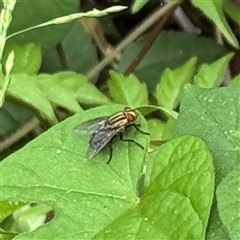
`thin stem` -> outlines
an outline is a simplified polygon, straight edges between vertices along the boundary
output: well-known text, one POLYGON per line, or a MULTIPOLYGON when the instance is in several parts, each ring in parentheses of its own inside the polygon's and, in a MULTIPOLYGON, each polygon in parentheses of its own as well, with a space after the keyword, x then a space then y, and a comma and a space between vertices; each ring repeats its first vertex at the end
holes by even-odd
POLYGON ((132 32, 116 47, 116 51, 115 51, 114 51, 107 56, 98 64, 86 74, 87 78, 92 78, 102 70, 113 60, 115 56, 115 52, 120 52, 125 48, 132 42, 153 25, 159 18, 163 16, 173 8, 180 4, 182 0, 173 0, 168 4, 164 6, 159 8, 148 18, 138 27, 132 32))

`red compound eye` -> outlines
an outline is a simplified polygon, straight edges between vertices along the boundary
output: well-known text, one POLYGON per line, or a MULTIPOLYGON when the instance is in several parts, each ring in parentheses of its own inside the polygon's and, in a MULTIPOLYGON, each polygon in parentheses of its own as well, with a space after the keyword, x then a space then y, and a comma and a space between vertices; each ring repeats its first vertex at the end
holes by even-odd
POLYGON ((128 122, 134 122, 136 119, 136 114, 134 113, 127 113, 126 115, 128 122))

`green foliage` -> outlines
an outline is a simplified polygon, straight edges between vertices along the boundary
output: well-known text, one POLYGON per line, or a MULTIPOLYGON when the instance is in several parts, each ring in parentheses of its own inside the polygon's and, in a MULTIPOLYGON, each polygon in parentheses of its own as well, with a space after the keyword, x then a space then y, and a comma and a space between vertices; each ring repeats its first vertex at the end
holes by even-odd
POLYGON ((201 10, 207 17, 213 21, 215 25, 221 32, 226 39, 233 47, 238 48, 239 46, 238 40, 237 40, 228 23, 223 12, 223 0, 214 1, 214 0, 207 1, 197 0, 191 0, 194 6, 195 6, 201 10))
POLYGON ((240 83, 240 74, 238 75, 232 80, 230 84, 233 86, 238 86, 239 89, 240 83))
MULTIPOLYGON (((220 87, 232 56, 226 49, 212 40, 189 33, 172 31, 162 32, 135 70, 133 74, 126 76, 121 74, 137 56, 147 36, 139 38, 125 49, 119 62, 114 65, 116 71, 111 70, 108 82, 102 73, 96 87, 83 75, 98 62, 97 50, 90 37, 76 21, 74 25, 63 24, 82 16, 101 16, 111 11, 119 11, 124 8, 114 7, 109 9, 85 11, 76 14, 79 2, 74 0, 62 3, 51 0, 47 2, 33 1, 17 1, 16 7, 10 6, 2 12, 0 51, 0 102, 3 107, 0 111, 1 125, 0 134, 4 135, 16 130, 27 120, 35 115, 52 127, 20 150, 15 152, 0 163, 1 214, 0 223, 0 235, 1 239, 93 239, 238 239, 240 235, 239 227, 239 216, 236 210, 239 204, 239 165, 240 137, 239 74, 232 80, 229 87, 220 87), (125 139, 133 140, 142 145, 144 150, 132 142, 120 141, 117 136, 112 142, 112 161, 108 164, 110 149, 108 143, 91 162, 86 157, 90 135, 75 135, 72 130, 75 126, 85 121, 113 114, 126 106, 132 107, 141 113, 136 121, 142 131, 150 133, 150 137, 129 126, 123 133, 125 139), (58 110, 68 116, 73 113, 79 113, 58 124, 58 110), (50 223, 44 225, 47 212, 54 211, 54 216, 50 223), (60 42, 57 49, 51 47, 60 42), (18 101, 15 105, 8 100, 18 101), (68 29, 72 30, 66 35, 68 29)), ((203 12, 223 34, 227 42, 233 46, 238 47, 235 37, 225 18, 223 11, 239 25, 236 8, 228 1, 206 1, 192 0, 193 4, 203 12)), ((132 12, 137 12, 148 2, 135 0, 132 6, 132 12)))
POLYGON ((240 219, 239 212, 235 210, 238 209, 240 205, 240 184, 239 180, 240 164, 238 163, 229 174, 227 174, 226 178, 224 178, 222 182, 218 185, 216 194, 217 196, 219 213, 221 220, 226 228, 228 232, 231 239, 238 239, 240 238, 240 234, 239 227, 240 219))
MULTIPOLYGON (((240 129, 239 89, 232 87, 228 87, 212 89, 200 89, 189 85, 186 89, 181 102, 180 113, 175 130, 175 136, 180 136, 186 134, 191 134, 201 137, 207 144, 213 156, 216 175, 216 186, 219 187, 224 183, 235 167, 239 165, 239 153, 240 149, 239 140, 235 135, 240 129)), ((216 200, 213 206, 208 228, 207 239, 213 239, 213 237, 221 239, 227 239, 229 235, 225 232, 224 228, 232 228, 233 232, 230 234, 235 236, 239 235, 239 229, 234 228, 234 222, 226 224, 226 222, 222 222, 219 217, 220 211, 216 205, 216 201, 218 201, 219 193, 216 197, 216 200)), ((232 184, 229 190, 234 192, 236 188, 236 185, 232 184)), ((232 181, 239 181, 238 176, 234 175, 232 181)), ((221 196, 222 205, 226 203, 227 199, 225 201, 221 196)))
POLYGON ((239 8, 231 1, 223 1, 223 9, 232 20, 233 20, 240 26, 239 10, 239 8))
POLYGON ((120 104, 124 104, 133 107, 135 107, 148 104, 148 94, 146 85, 144 83, 140 83, 136 76, 132 75, 132 74, 128 76, 127 77, 120 74, 112 71, 110 75, 110 79, 108 83, 110 92, 115 102, 120 104))
POLYGON ((24 74, 13 74, 9 88, 7 93, 11 98, 17 99, 30 106, 34 109, 39 112, 42 118, 54 125, 57 121, 52 107, 52 103, 54 103, 65 108, 71 112, 77 112, 82 111, 78 103, 79 102, 86 105, 93 106, 110 103, 110 101, 92 85, 87 81, 86 77, 82 75, 78 75, 72 72, 65 72, 52 75, 47 75, 47 74, 35 76, 31 76, 24 74), (26 86, 26 82, 28 83, 26 86))
MULTIPOLYGON (((162 74, 166 68, 174 69, 182 65, 187 61, 194 56, 198 57, 197 68, 204 63, 210 63, 227 53, 226 49, 210 39, 204 37, 198 36, 194 34, 185 32, 169 31, 163 31, 155 41, 151 47, 137 67, 134 71, 134 73, 141 81, 146 83, 150 91, 153 92, 155 88, 159 81, 159 78, 162 74), (205 47, 198 47, 203 46, 205 47)), ((140 50, 146 39, 143 37, 132 43, 123 51, 120 62, 117 66, 117 71, 123 73, 132 61, 133 61, 140 50)))
MULTIPOLYGON (((113 159, 109 165, 105 164, 109 152, 107 147, 91 161, 86 160, 85 155, 87 144, 87 136, 75 136, 72 132, 72 128, 80 122, 97 117, 111 114, 123 107, 112 105, 89 110, 83 114, 74 116, 59 124, 17 153, 13 154, 1 164, 1 181, 2 194, 4 198, 21 199, 25 201, 31 200, 35 202, 50 202, 58 217, 54 218, 51 223, 28 234, 18 235, 19 239, 29 238, 34 239, 41 238, 68 238, 69 234, 75 238, 107 238, 111 239, 115 236, 122 239, 130 234, 136 238, 155 238, 159 236, 168 236, 183 238, 189 235, 196 238, 202 238, 204 234, 212 199, 213 187, 213 171, 211 157, 204 142, 196 137, 186 136, 171 141, 151 154, 151 163, 144 172, 145 156, 147 148, 148 136, 138 133, 133 129, 129 129, 126 133, 128 138, 132 137, 145 146, 145 151, 133 144, 114 140, 113 147, 113 159), (145 174, 146 178, 143 195, 139 195, 138 181, 141 173, 145 174), (24 175, 29 177, 20 179, 9 175, 14 170, 14 176, 24 175), (175 231, 175 226, 183 226, 184 231, 175 231), (191 217, 192 226, 185 219, 191 217), (67 223, 68 227, 64 229, 60 228, 67 223), (202 186, 200 189, 195 181, 202 186), (161 208, 158 207, 161 201, 161 208)), ((146 122, 140 116, 141 130, 146 128, 146 122)))
POLYGON ((226 73, 226 71, 229 65, 229 61, 230 61, 233 55, 234 54, 229 54, 223 57, 211 64, 203 64, 200 68, 198 72, 199 73, 195 75, 194 80, 194 85, 198 86, 199 87, 209 88, 214 87, 219 87, 222 82, 226 73))
POLYGON ((14 62, 13 67, 11 70, 11 74, 21 73, 25 73, 29 75, 33 75, 37 74, 41 64, 41 51, 40 46, 32 43, 22 45, 14 44, 8 44, 6 48, 5 47, 5 52, 3 60, 3 65, 5 65, 6 60, 10 52, 13 51, 14 53, 14 62))
POLYGON ((142 7, 148 3, 148 0, 134 0, 134 4, 133 2, 131 9, 132 13, 137 13, 140 9, 141 11, 142 7))
POLYGON ((197 58, 192 58, 186 63, 182 66, 174 70, 168 69, 165 70, 161 77, 160 82, 157 86, 157 91, 156 95, 157 95, 158 104, 163 107, 171 109, 175 109, 179 104, 179 94, 183 88, 184 84, 189 83, 191 82, 195 69, 196 61, 197 63, 197 58))

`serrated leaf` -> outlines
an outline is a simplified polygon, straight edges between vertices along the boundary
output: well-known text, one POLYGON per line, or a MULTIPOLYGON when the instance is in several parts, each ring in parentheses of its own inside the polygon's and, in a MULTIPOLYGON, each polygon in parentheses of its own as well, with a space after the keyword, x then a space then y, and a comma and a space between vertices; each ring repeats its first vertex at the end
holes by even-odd
MULTIPOLYGON (((200 89, 189 85, 183 96, 180 107, 180 114, 176 124, 175 132, 175 136, 186 134, 190 134, 201 137, 207 144, 213 156, 215 169, 216 169, 216 185, 218 185, 236 165, 239 161, 239 145, 238 140, 233 134, 240 129, 240 119, 239 96, 239 90, 234 87, 229 87, 210 89, 200 89)), ((214 204, 209 223, 207 237, 207 239, 214 239, 229 238, 218 216, 218 211, 216 206, 214 204)))
POLYGON ((79 75, 73 72, 61 72, 61 73, 50 75, 45 74, 37 76, 35 80, 40 86, 46 95, 49 100, 67 109, 72 112, 79 112, 81 109, 78 102, 85 105, 90 106, 95 106, 105 104, 109 104, 110 100, 98 90, 95 86, 88 82, 85 76, 79 74, 79 75))
MULTIPOLYGON (((156 40, 149 50, 140 63, 134 71, 134 73, 141 81, 146 83, 149 89, 152 93, 156 88, 156 86, 159 82, 159 78, 162 74, 165 69, 169 68, 173 69, 178 67, 194 56, 198 57, 197 67, 204 63, 210 63, 221 57, 227 53, 226 49, 218 44, 214 41, 208 38, 199 36, 195 34, 183 32, 169 31, 163 31, 156 40)), ((123 52, 120 60, 118 64, 117 69, 119 72, 123 73, 130 64, 135 58, 145 41, 147 36, 145 36, 130 44, 123 52)))
POLYGON ((27 43, 29 44, 20 45, 14 44, 10 44, 6 47, 3 61, 5 62, 9 53, 14 50, 14 64, 10 74, 23 73, 30 75, 34 75, 38 72, 41 62, 41 49, 39 45, 32 43, 27 43))
POLYGON ((110 79, 108 82, 109 89, 112 97, 115 102, 118 103, 127 105, 133 107, 135 107, 148 104, 148 93, 147 88, 145 84, 140 82, 137 77, 132 74, 128 76, 123 76, 122 74, 112 71, 110 73, 110 79))
MULTIPOLYGON (((73 133, 72 129, 81 122, 98 117, 112 114, 124 108, 122 106, 110 105, 96 108, 74 116, 53 127, 23 148, 19 151, 6 158, 0 165, 1 169, 0 173, 2 197, 4 199, 20 199, 27 201, 51 203, 56 216, 50 223, 41 227, 30 233, 26 234, 18 235, 18 239, 75 239, 89 239, 111 222, 138 202, 137 189, 137 181, 143 165, 146 148, 143 150, 135 144, 116 140, 112 142, 113 156, 110 164, 105 164, 109 156, 109 150, 106 146, 91 162, 84 157, 87 150, 89 136, 78 136, 73 133), (19 176, 28 176, 27 178, 23 177, 19 179, 19 176), (14 175, 10 174, 14 171, 14 175)), ((130 128, 123 134, 127 138, 131 138, 145 146, 150 138, 146 135, 139 133, 134 129, 130 128)), ((144 119, 140 116, 139 121, 143 130, 147 127, 144 119)))
POLYGON ((179 94, 181 91, 185 83, 190 83, 192 79, 195 70, 195 66, 197 61, 197 58, 193 58, 188 61, 188 62, 174 70, 168 69, 167 68, 161 77, 160 83, 157 86, 156 94, 157 96, 158 104, 162 107, 172 109, 176 108, 179 104, 179 94))
POLYGON ((43 91, 40 89, 35 81, 33 76, 29 76, 25 74, 13 74, 15 75, 11 75, 11 82, 7 91, 7 96, 8 96, 26 104, 34 109, 45 119, 50 123, 52 124, 56 124, 57 122, 55 115, 50 102, 49 101, 46 97, 43 91))
POLYGON ((211 64, 203 64, 200 68, 198 72, 194 77, 194 85, 199 86, 197 87, 210 88, 220 86, 220 85, 224 79, 225 74, 227 69, 229 65, 229 61, 230 61, 233 55, 234 54, 229 54, 211 64))
POLYGON ((52 103, 54 103, 65 108, 71 112, 77 112, 81 111, 80 103, 87 106, 94 106, 98 105, 107 104, 111 101, 106 97, 93 85, 87 81, 86 77, 82 75, 78 75, 72 72, 63 72, 52 75, 44 74, 36 76, 30 76, 22 74, 16 74, 12 75, 12 79, 8 91, 9 97, 15 98, 32 107, 41 114, 42 117, 52 124, 56 124, 57 120, 54 114, 52 103))
POLYGON ((198 0, 191 0, 192 4, 201 10, 205 15, 213 21, 216 27, 217 28, 218 28, 226 39, 234 48, 238 48, 239 46, 238 41, 235 36, 230 27, 226 19, 222 10, 223 0, 217 0, 219 1, 211 0, 206 1, 198 0))
POLYGON ((122 215, 108 225, 96 235, 93 239, 185 239, 204 239, 205 230, 211 205, 214 187, 214 173, 210 154, 204 142, 198 138, 191 136, 180 137, 165 144, 160 148, 157 149, 151 158, 151 163, 146 173, 148 179, 148 183, 143 195, 141 196, 137 205, 133 205, 122 215))
POLYGON ((240 202, 240 186, 239 177, 240 167, 239 162, 230 173, 223 180, 219 185, 216 192, 217 199, 219 212, 220 217, 224 225, 228 231, 229 235, 231 239, 239 239, 240 237, 240 231, 239 227, 240 219, 239 211, 235 210, 237 209, 239 210, 240 202))

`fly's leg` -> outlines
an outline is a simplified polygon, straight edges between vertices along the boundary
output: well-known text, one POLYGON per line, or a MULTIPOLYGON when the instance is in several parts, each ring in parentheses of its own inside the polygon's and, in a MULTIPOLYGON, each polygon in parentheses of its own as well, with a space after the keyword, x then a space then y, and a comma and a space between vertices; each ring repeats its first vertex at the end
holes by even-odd
POLYGON ((142 149, 144 149, 144 147, 140 144, 132 139, 123 139, 123 134, 121 133, 119 133, 120 140, 122 141, 134 143, 137 145, 142 149))
POLYGON ((112 146, 110 142, 109 147, 110 150, 109 159, 106 164, 109 164, 111 162, 112 158, 112 146))
POLYGON ((150 135, 150 133, 142 131, 143 130, 139 129, 140 124, 133 124, 129 126, 132 126, 139 132, 146 135, 150 135))

